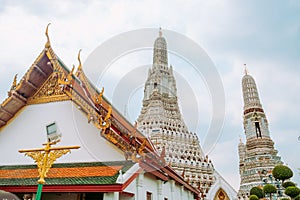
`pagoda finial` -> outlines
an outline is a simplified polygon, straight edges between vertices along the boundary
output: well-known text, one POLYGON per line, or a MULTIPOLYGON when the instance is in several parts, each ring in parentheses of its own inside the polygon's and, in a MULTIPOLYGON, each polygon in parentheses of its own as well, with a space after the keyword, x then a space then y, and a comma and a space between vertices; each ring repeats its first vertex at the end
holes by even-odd
POLYGON ((159 37, 162 37, 162 28, 160 26, 159 31, 159 37))
POLYGON ((46 28, 45 34, 47 38, 47 41, 45 45, 45 48, 49 48, 50 46, 50 41, 48 33, 48 27, 49 27, 51 23, 48 23, 47 27, 46 28))
POLYGON ((81 49, 80 49, 78 53, 78 59, 79 65, 77 70, 82 70, 82 65, 80 57, 81 49))
POLYGON ((244 64, 244 69, 245 75, 248 75, 248 72, 246 64, 244 64))

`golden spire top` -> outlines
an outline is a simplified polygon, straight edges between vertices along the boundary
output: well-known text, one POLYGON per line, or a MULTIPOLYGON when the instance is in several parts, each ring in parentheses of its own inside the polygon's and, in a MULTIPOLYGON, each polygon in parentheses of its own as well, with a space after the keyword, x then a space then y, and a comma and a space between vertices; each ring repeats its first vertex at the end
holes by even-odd
POLYGON ((12 86, 13 89, 15 89, 17 85, 17 78, 18 74, 15 74, 12 86))
POLYGON ((48 23, 47 27, 46 28, 45 34, 47 38, 47 41, 45 45, 45 48, 49 48, 50 46, 50 41, 48 33, 48 27, 49 27, 51 23, 48 23))
POLYGON ((246 64, 244 64, 244 69, 245 75, 248 75, 248 72, 246 64))
POLYGON ((160 26, 159 31, 159 37, 162 37, 162 28, 160 26))
POLYGON ((78 59, 79 65, 77 70, 82 70, 82 65, 80 57, 81 49, 80 49, 78 53, 78 59))

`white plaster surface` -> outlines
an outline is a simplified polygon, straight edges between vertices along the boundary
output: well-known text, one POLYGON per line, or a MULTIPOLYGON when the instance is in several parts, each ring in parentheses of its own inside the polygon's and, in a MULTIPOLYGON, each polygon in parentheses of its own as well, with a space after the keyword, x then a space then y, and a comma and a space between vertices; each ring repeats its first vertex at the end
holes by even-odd
POLYGON ((85 115, 70 101, 64 101, 62 102, 58 102, 42 104, 32 105, 27 106, 20 111, 5 127, 0 130, 0 165, 27 164, 32 164, 34 163, 32 159, 18 152, 19 149, 23 149, 40 148, 47 141, 46 130, 45 126, 55 120, 62 135, 62 140, 55 146, 69 146, 78 145, 82 147, 77 150, 72 150, 71 154, 64 155, 55 162, 78 162, 105 161, 124 160, 124 156, 122 152, 103 138, 100 134, 100 130, 93 125, 88 123, 85 115))

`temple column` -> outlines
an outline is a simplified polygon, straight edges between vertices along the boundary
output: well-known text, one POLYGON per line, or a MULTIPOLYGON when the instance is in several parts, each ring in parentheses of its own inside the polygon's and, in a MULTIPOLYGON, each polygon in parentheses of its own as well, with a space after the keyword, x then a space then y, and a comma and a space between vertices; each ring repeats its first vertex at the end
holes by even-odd
POLYGON ((136 193, 135 197, 137 197, 134 199, 138 200, 142 199, 146 199, 145 192, 143 186, 144 188, 144 172, 141 172, 137 178, 136 181, 137 179, 136 184, 136 193))
POLYGON ((176 200, 179 198, 176 198, 175 193, 174 195, 175 191, 175 181, 174 180, 170 180, 171 194, 171 200, 176 200))
POLYGON ((157 180, 157 192, 158 190, 157 194, 157 198, 159 199, 163 199, 162 188, 162 181, 161 180, 157 180))

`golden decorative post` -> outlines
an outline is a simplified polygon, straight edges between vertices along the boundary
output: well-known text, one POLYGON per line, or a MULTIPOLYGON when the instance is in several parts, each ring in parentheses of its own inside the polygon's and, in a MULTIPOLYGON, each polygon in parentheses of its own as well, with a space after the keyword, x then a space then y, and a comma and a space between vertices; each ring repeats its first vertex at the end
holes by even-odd
POLYGON ((55 145, 60 140, 52 142, 50 141, 42 145, 46 146, 43 148, 21 150, 18 151, 21 153, 25 153, 25 155, 30 157, 34 159, 37 164, 39 173, 38 188, 37 193, 36 200, 40 200, 43 184, 45 184, 45 182, 44 178, 47 177, 47 173, 53 164, 55 160, 65 154, 69 153, 71 149, 77 149, 81 147, 79 146, 69 146, 55 147, 51 147, 51 145, 55 145))

